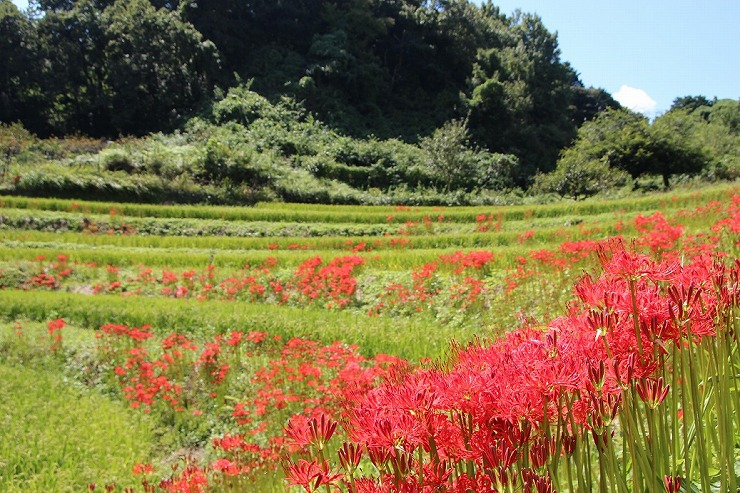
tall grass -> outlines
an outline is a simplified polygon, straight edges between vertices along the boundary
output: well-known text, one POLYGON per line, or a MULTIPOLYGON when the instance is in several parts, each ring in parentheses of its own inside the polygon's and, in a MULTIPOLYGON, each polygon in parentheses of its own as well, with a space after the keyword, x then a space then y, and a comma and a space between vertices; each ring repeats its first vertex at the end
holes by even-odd
POLYGON ((22 367, 10 365, 0 359, 0 433, 0 491, 8 493, 79 493, 87 490, 90 484, 96 483, 101 492, 105 484, 116 484, 120 488, 136 485, 140 481, 132 476, 131 469, 136 462, 150 462, 156 435, 153 421, 146 416, 127 409, 123 403, 111 401, 93 391, 70 387, 54 363, 47 363, 47 367, 22 367))
POLYGON ((516 220, 529 217, 554 217, 570 214, 588 215, 622 210, 626 212, 650 209, 668 209, 678 207, 690 207, 709 200, 726 200, 736 185, 722 185, 695 191, 666 192, 611 201, 599 199, 543 205, 489 206, 459 207, 452 208, 440 207, 350 206, 303 204, 260 203, 253 207, 177 205, 176 206, 56 199, 0 196, 0 207, 9 208, 55 211, 72 211, 89 214, 106 214, 113 209, 124 215, 132 217, 147 217, 254 221, 293 222, 351 223, 377 224, 385 223, 388 215, 392 215, 399 221, 421 221, 425 215, 437 216, 442 213, 451 222, 473 222, 477 215, 484 213, 502 214, 504 220, 516 220))
POLYGON ((383 353, 392 354, 412 360, 424 357, 436 357, 446 351, 452 338, 462 342, 470 340, 479 330, 463 332, 441 326, 427 317, 401 318, 368 317, 358 313, 330 311, 318 308, 258 305, 235 302, 183 300, 155 298, 123 298, 119 296, 92 296, 74 293, 6 291, 0 301, 0 318, 10 321, 24 318, 40 321, 59 316, 78 326, 94 329, 108 323, 116 323, 134 326, 150 325, 160 334, 179 332, 202 338, 233 330, 262 331, 288 339, 299 336, 329 344, 336 341, 359 345, 364 354, 371 355, 383 353))

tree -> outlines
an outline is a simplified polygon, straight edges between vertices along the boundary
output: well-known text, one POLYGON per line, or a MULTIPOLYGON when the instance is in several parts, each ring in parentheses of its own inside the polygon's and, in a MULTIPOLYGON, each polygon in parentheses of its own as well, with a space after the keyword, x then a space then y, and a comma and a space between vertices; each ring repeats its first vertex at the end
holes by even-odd
POLYGON ((592 120, 600 113, 608 108, 615 109, 620 109, 623 107, 608 92, 600 88, 584 87, 580 80, 572 85, 573 97, 573 104, 574 108, 572 120, 575 125, 579 126, 588 121, 592 120))
POLYGON ((568 64, 562 63, 556 35, 548 32, 538 16, 518 13, 511 19, 508 29, 500 33, 498 40, 503 46, 494 45, 478 51, 469 84, 469 95, 466 101, 470 109, 470 119, 473 136, 491 151, 513 153, 520 157, 522 165, 519 182, 524 185, 537 169, 549 170, 554 167, 559 150, 574 137, 576 127, 570 116, 573 94, 571 89, 578 77, 568 64))
POLYGON ((475 174, 473 154, 469 146, 469 134, 466 121, 453 120, 436 130, 432 136, 421 140, 420 147, 427 152, 428 159, 426 165, 431 175, 444 185, 447 190, 454 190, 469 187, 475 174))
POLYGON ((727 99, 710 101, 700 96, 690 98, 698 104, 674 104, 674 108, 655 120, 654 127, 661 129, 663 134, 678 145, 688 149, 700 158, 705 163, 701 173, 710 180, 732 180, 740 176, 740 101, 727 99), (709 105, 703 104, 709 101, 709 105))
POLYGON ((709 112, 708 119, 709 123, 723 125, 729 129, 730 133, 736 136, 740 135, 740 100, 723 99, 714 102, 709 112))
POLYGON ((564 151, 559 160, 555 169, 551 173, 543 174, 538 174, 535 178, 531 191, 536 194, 541 193, 555 193, 563 197, 569 197, 577 200, 624 186, 630 178, 629 174, 620 169, 610 167, 606 160, 600 160, 590 159, 573 148, 564 151))
POLYGON ((43 87, 48 99, 49 112, 48 117, 53 133, 66 133, 81 132, 88 135, 99 136, 111 134, 110 116, 105 85, 106 70, 103 50, 106 42, 105 29, 101 15, 93 0, 79 0, 68 10, 48 11, 38 22, 37 29, 43 61, 43 87))
POLYGON ((216 49, 211 43, 205 42, 193 26, 182 21, 176 13, 162 9, 157 10, 146 0, 119 0, 104 12, 106 43, 104 49, 106 68, 106 83, 110 92, 111 122, 118 132, 140 134, 169 127, 182 115, 193 110, 196 104, 206 96, 217 61, 216 49))
POLYGON ((9 0, 0 0, 0 122, 8 123, 18 121, 23 122, 26 127, 39 131, 43 126, 43 99, 40 84, 40 74, 39 69, 41 65, 38 53, 38 44, 35 32, 29 19, 9 0))
POLYGON ((467 120, 453 120, 446 123, 434 132, 432 136, 421 139, 420 146, 426 155, 426 167, 430 176, 447 190, 499 189, 510 188, 514 186, 513 177, 518 167, 518 161, 515 156, 478 150, 471 147, 467 120))
POLYGON ((699 95, 701 96, 687 96, 675 98, 669 111, 678 110, 687 110, 688 112, 692 112, 702 107, 711 107, 715 101, 709 101, 706 97, 699 95))
POLYGON ((592 167, 596 163, 602 163, 613 169, 623 170, 635 178, 644 175, 659 175, 663 177, 664 185, 668 187, 670 176, 676 174, 695 174, 701 171, 706 159, 700 150, 690 144, 688 137, 688 130, 681 119, 658 119, 652 127, 645 116, 626 110, 607 109, 596 118, 579 128, 577 137, 572 147, 563 151, 557 167, 565 166, 592 167))

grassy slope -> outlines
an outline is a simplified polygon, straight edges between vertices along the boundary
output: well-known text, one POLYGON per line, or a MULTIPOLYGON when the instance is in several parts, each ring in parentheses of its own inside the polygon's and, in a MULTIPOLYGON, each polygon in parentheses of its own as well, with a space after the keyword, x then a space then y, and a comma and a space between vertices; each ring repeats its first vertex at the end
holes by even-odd
POLYGON ((143 415, 129 411, 124 403, 111 401, 93 391, 72 389, 53 365, 48 368, 25 368, 0 362, 0 428, 2 432, 0 443, 0 492, 84 492, 90 483, 96 482, 116 483, 123 486, 136 484, 131 475, 131 464, 148 461, 154 436, 152 425, 143 415))

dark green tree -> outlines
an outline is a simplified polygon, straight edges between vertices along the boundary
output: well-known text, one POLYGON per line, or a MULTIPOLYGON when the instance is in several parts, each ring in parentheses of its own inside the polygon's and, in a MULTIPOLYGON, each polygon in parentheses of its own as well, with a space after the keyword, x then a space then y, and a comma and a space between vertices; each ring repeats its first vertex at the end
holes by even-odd
POLYGON ((569 65, 561 62, 556 35, 547 31, 538 16, 520 13, 510 20, 509 30, 498 40, 504 43, 503 47, 494 46, 479 50, 472 72, 468 102, 471 112, 470 120, 475 139, 492 151, 514 153, 521 158, 523 175, 518 178, 523 185, 536 169, 545 171, 553 169, 559 150, 574 137, 576 127, 571 117, 572 88, 578 77, 569 65))
POLYGON ((659 119, 651 126, 645 116, 626 110, 607 109, 596 118, 579 128, 577 137, 572 147, 563 151, 557 167, 576 165, 580 168, 591 167, 595 169, 594 163, 602 163, 613 169, 623 170, 635 178, 644 175, 655 175, 662 176, 665 187, 669 185, 669 177, 676 174, 695 174, 700 172, 707 159, 701 151, 691 144, 688 135, 691 130, 684 119, 667 118, 663 120, 659 119))
POLYGON ((93 0, 79 0, 69 9, 49 10, 38 22, 37 29, 43 61, 43 88, 48 101, 50 127, 54 133, 69 133, 80 132, 92 136, 110 135, 112 131, 105 84, 106 70, 104 55, 106 37, 102 14, 93 0))
POLYGON ((119 0, 104 12, 106 44, 104 49, 106 73, 106 86, 110 94, 111 122, 117 132, 139 134, 171 127, 182 115, 192 111, 207 95, 211 76, 217 67, 217 54, 213 44, 203 41, 201 35, 189 24, 182 21, 175 12, 155 8, 146 0, 119 0))
POLYGON ((40 131, 44 129, 43 98, 39 69, 41 62, 38 51, 38 41, 31 21, 9 0, 0 0, 0 122, 8 123, 18 121, 30 128, 40 131))
POLYGON ((579 79, 572 87, 574 109, 572 119, 574 124, 578 126, 593 119, 600 113, 608 108, 615 109, 620 109, 623 107, 608 92, 600 88, 584 87, 579 79))
POLYGON ((699 96, 687 96, 675 98, 669 111, 678 110, 687 110, 688 112, 692 112, 702 107, 711 107, 714 102, 701 95, 699 96))

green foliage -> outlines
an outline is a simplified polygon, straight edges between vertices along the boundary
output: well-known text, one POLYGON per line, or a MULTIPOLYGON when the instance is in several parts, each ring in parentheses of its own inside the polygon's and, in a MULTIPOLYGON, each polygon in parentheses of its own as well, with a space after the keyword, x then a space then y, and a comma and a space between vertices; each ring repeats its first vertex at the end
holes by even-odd
MULTIPOLYGON (((137 175, 130 175, 120 172, 102 172, 95 167, 65 167, 46 165, 44 166, 35 166, 31 169, 18 169, 19 173, 14 173, 13 179, 2 190, 13 193, 40 197, 83 198, 104 197, 118 201, 160 203, 164 201, 192 203, 208 203, 213 196, 217 197, 224 193, 220 190, 199 185, 186 178, 165 183, 157 176, 137 175)), ((218 202, 228 202, 227 197, 222 197, 218 202)))
MULTIPOLYGON (((525 184, 536 169, 547 171, 552 169, 559 149, 570 141, 576 130, 575 116, 570 113, 574 96, 574 87, 582 87, 572 69, 561 61, 556 35, 547 31, 538 16, 527 14, 518 14, 505 25, 499 25, 499 44, 478 50, 469 82, 471 88, 467 102, 470 108, 470 121, 475 138, 490 150, 515 154, 522 161, 522 168, 517 179, 520 184, 525 184)), ((587 105, 588 100, 579 104, 587 105)))
POLYGON ((130 134, 140 134, 165 128, 182 114, 190 112, 208 90, 210 76, 217 63, 215 46, 203 41, 201 34, 189 24, 182 21, 176 13, 156 9, 146 0, 129 0, 116 2, 104 11, 103 20, 105 28, 106 87, 109 92, 110 104, 114 111, 111 117, 114 128, 120 132, 130 134))
POLYGON ((471 179, 474 175, 474 168, 473 153, 469 146, 469 134, 466 121, 457 121, 453 120, 434 132, 431 136, 422 140, 419 145, 428 154, 428 160, 426 164, 432 176, 447 189, 470 188, 471 179))
POLYGON ((702 97, 677 98, 673 109, 656 120, 656 126, 661 125, 674 134, 669 137, 680 141, 680 145, 688 147, 705 158, 706 164, 702 169, 701 176, 712 181, 737 179, 740 175, 740 114, 740 101, 726 99, 709 101, 702 97))
MULTIPOLYGON (((0 444, 0 489, 7 493, 37 491, 80 492, 88 490, 88 485, 102 482, 115 483, 121 487, 135 485, 140 481, 130 473, 134 464, 150 461, 156 441, 153 421, 147 416, 133 414, 123 406, 87 389, 76 389, 65 382, 57 362, 47 362, 45 366, 17 366, 6 363, 8 344, 19 344, 11 339, 39 337, 38 331, 17 337, 11 326, 5 325, 1 327, 4 350, 0 355, 0 388, 3 398, 0 402, 0 414, 3 418, 3 439, 0 444)), ((29 331, 26 323, 20 322, 20 331, 29 331)))
MULTIPOLYGON (((96 328, 113 320, 117 323, 140 327, 150 323, 154 332, 163 335, 176 332, 202 338, 210 337, 215 333, 227 333, 232 330, 264 331, 284 338, 303 337, 329 344, 339 339, 349 344, 358 344, 365 354, 389 353, 412 359, 427 356, 442 355, 452 334, 441 326, 431 334, 429 330, 429 321, 423 318, 401 319, 369 317, 347 312, 328 311, 322 308, 278 306, 231 302, 144 298, 138 304, 119 296, 91 296, 71 293, 14 291, 5 293, 0 304, 0 316, 6 320, 14 320, 22 316, 35 321, 44 321, 51 310, 70 323, 81 327, 96 328)), ((472 330, 465 339, 472 338, 472 330)))
POLYGON ((248 126, 257 119, 270 116, 272 113, 273 106, 267 99, 253 91, 250 90, 251 84, 231 88, 223 99, 215 103, 212 110, 213 118, 216 124, 222 124, 228 122, 238 123, 244 126, 248 126))
POLYGON ((110 148, 101 152, 98 157, 101 166, 108 171, 114 172, 119 171, 131 174, 135 170, 135 166, 131 159, 130 155, 123 149, 117 148, 110 148))
POLYGON ((17 100, 23 107, 3 106, 0 121, 18 121, 40 136, 80 133, 105 137, 145 134, 182 125, 183 132, 111 145, 82 137, 35 141, 19 150, 8 142, 0 180, 0 191, 33 195, 83 198, 105 193, 118 200, 253 204, 261 200, 299 201, 303 203, 441 205, 518 203, 537 172, 553 171, 563 148, 577 135, 574 157, 548 183, 538 178, 538 188, 567 196, 584 196, 621 184, 617 171, 596 179, 605 165, 636 177, 659 175, 667 186, 672 177, 718 180, 739 176, 736 138, 740 119, 737 101, 711 101, 703 97, 678 98, 674 110, 653 123, 622 110, 605 90, 584 87, 573 68, 562 61, 557 38, 536 15, 517 13, 509 17, 491 4, 478 6, 468 0, 375 2, 354 0, 311 7, 301 2, 215 0, 207 3, 152 0, 43 0, 34 15, 20 13, 11 3, 1 0, 0 28, 4 34, 2 56, 8 70, 0 90, 0 103, 17 100), (579 187, 564 184, 579 179, 579 187))
POLYGON ((624 183, 623 177, 609 170, 620 170, 635 178, 645 175, 660 175, 667 188, 671 176, 679 174, 698 174, 706 163, 707 157, 700 148, 691 142, 692 126, 685 118, 677 118, 669 113, 651 125, 644 116, 625 110, 610 108, 601 113, 597 118, 584 124, 578 131, 578 136, 572 147, 562 153, 554 177, 540 177, 538 184, 539 190, 547 190, 576 197, 589 195, 624 183), (567 183, 582 179, 584 183, 567 183), (603 179, 599 179, 599 174, 603 174, 603 179))
POLYGON ((44 116, 42 110, 42 83, 40 71, 39 47, 31 21, 19 11, 15 4, 8 0, 1 0, 0 5, 0 73, 0 122, 7 123, 21 121, 26 125, 39 130, 45 128, 44 116))
POLYGON ((3 160, 3 172, 7 171, 7 166, 10 160, 36 143, 36 138, 18 122, 11 124, 0 124, 0 155, 3 160))
MULTIPOLYGON (((208 107, 214 83, 225 89, 244 79, 251 83, 230 88, 226 98, 212 105, 214 123, 235 122, 252 129, 255 139, 264 140, 283 155, 316 154, 313 139, 327 132, 303 115, 296 116, 280 101, 285 97, 302 101, 307 111, 344 135, 394 137, 410 142, 471 111, 470 134, 476 143, 495 153, 515 154, 524 167, 517 171, 517 182, 525 184, 528 171, 551 168, 559 148, 570 138, 579 119, 607 99, 603 94, 573 100, 578 82, 574 71, 560 61, 556 36, 547 31, 538 17, 530 15, 504 16, 492 5, 479 6, 466 0, 435 2, 371 2, 363 0, 309 6, 300 2, 238 2, 234 0, 216 0, 206 3, 151 0, 81 0, 46 0, 38 3, 38 15, 30 19, 4 0, 2 13, 7 29, 8 84, 3 84, 24 107, 8 106, 0 121, 22 120, 39 135, 81 133, 109 137, 173 129, 186 116, 208 107)), ((329 175, 343 175, 362 188, 410 185, 437 179, 414 170, 409 175, 379 167, 367 176, 330 166, 329 175)), ((492 185, 470 183, 461 188, 492 185)))
POLYGON ((110 136, 122 133, 142 135, 155 130, 170 129, 183 113, 189 113, 204 100, 212 84, 212 75, 218 63, 213 44, 203 41, 201 35, 190 24, 183 22, 175 12, 156 10, 147 0, 108 2, 84 0, 48 11, 33 24, 33 36, 39 47, 37 66, 43 67, 41 92, 45 95, 45 106, 41 111, 46 121, 46 126, 32 125, 36 131, 60 133, 84 132, 89 135, 110 136))
POLYGON ((550 173, 537 175, 531 190, 534 193, 555 193, 562 197, 569 197, 577 200, 625 186, 629 179, 629 175, 621 169, 613 168, 604 160, 583 160, 581 156, 571 148, 563 152, 555 170, 550 173))

